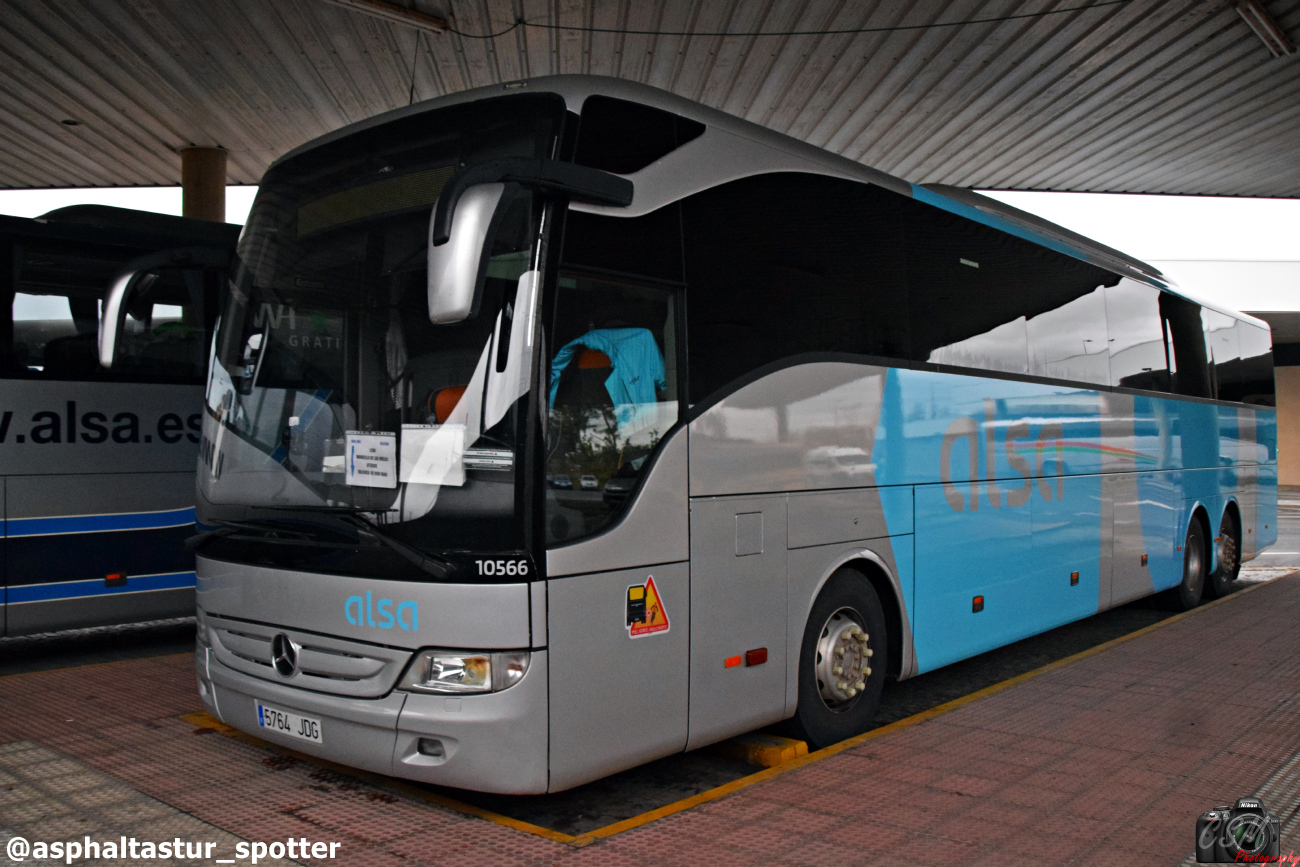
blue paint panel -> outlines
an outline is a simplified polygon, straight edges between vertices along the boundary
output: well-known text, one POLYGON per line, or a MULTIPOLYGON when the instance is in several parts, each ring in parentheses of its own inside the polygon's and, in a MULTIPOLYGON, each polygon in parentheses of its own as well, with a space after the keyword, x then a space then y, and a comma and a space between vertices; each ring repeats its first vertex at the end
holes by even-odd
POLYGON ((192 588, 196 583, 195 573, 191 571, 156 575, 129 576, 125 585, 117 587, 108 587, 102 578, 89 580, 17 586, 7 589, 7 602, 11 604, 111 595, 126 593, 171 589, 192 588))
POLYGON ((1111 586, 1111 532, 1128 533, 1125 557, 1146 553, 1148 565, 1124 562, 1133 589, 1132 569, 1143 568, 1155 590, 1173 587, 1181 581, 1183 535, 1192 509, 1201 504, 1216 522, 1228 502, 1236 497, 1261 549, 1276 540, 1276 413, 1270 408, 1239 407, 1161 397, 1113 395, 1086 389, 917 370, 888 370, 872 456, 891 534, 912 528, 915 561, 912 615, 919 670, 925 671, 1089 615, 1105 605, 1100 589, 1111 586), (1123 494, 1124 515, 1102 502, 1104 474, 1117 474, 1109 489, 1123 494), (905 505, 890 496, 915 484, 914 525, 904 523, 905 505), (984 611, 973 614, 970 603, 975 595, 985 596, 984 611), (1070 572, 1079 572, 1079 584, 1070 586, 1070 572))
POLYGON ((1102 479, 1100 475, 1069 476, 1050 488, 1051 498, 1036 496, 1032 499, 1033 537, 1031 573, 1022 602, 1026 608, 1025 627, 1033 632, 1043 631, 1092 614, 1098 611, 1102 564, 1100 542, 1102 510, 1102 479), (1073 572, 1079 573, 1077 585, 1070 584, 1073 572))
POLYGON ((929 485, 916 488, 915 579, 916 654, 922 670, 928 670, 1005 644, 1021 637, 1026 610, 1024 599, 1029 576, 1032 512, 1026 508, 992 508, 985 502, 975 510, 954 511, 941 486, 929 485), (985 597, 984 612, 972 613, 972 600, 977 594, 985 597))
POLYGON ((102 579, 108 573, 124 573, 128 575, 149 575, 194 571, 195 555, 184 547, 184 541, 194 531, 187 525, 161 529, 113 531, 93 533, 10 537, 5 541, 4 560, 10 586, 102 579))
POLYGON ((191 507, 166 511, 119 514, 11 519, 6 520, 6 537, 15 537, 157 529, 191 525, 195 522, 195 510, 191 507))
POLYGON ((913 532, 913 518, 914 514, 913 489, 909 486, 899 486, 879 489, 879 494, 886 525, 887 532, 892 536, 909 534, 913 532))

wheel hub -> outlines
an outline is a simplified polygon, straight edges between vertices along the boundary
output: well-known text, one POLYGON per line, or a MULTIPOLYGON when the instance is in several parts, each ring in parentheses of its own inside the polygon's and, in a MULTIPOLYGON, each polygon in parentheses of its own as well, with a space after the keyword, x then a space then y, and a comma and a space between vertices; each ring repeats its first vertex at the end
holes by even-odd
POLYGON ((1217 554, 1220 572, 1226 575, 1230 575, 1235 572, 1237 562, 1237 543, 1233 537, 1225 530, 1221 531, 1217 554))
POLYGON ((868 634, 863 628, 860 615, 852 609, 842 608, 831 615, 823 626, 817 645, 816 674, 820 696, 828 708, 838 712, 846 709, 860 695, 871 672, 870 659, 873 655, 868 634))

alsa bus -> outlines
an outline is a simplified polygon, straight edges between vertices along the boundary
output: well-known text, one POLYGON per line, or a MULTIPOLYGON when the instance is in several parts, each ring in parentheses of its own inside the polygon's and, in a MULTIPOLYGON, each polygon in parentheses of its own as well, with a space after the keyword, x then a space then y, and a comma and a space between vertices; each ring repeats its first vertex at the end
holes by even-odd
POLYGON ((193 615, 194 561, 182 542, 193 533, 194 474, 200 436, 202 391, 220 281, 216 275, 233 251, 240 227, 102 206, 74 206, 31 219, 0 216, 0 309, 0 482, 3 486, 3 576, 0 580, 0 635, 15 636, 70 628, 193 615), (137 275, 135 301, 122 310, 117 364, 110 370, 100 366, 99 324, 106 298, 123 272, 137 275))
POLYGON ((235 728, 352 766, 449 786, 518 794, 562 790, 640 763, 784 720, 816 747, 868 728, 885 679, 909 677, 1160 590, 1186 608, 1228 589, 1241 563, 1275 539, 1275 422, 1269 333, 1264 323, 1179 294, 1152 267, 967 191, 916 186, 659 90, 597 77, 553 77, 460 93, 355 124, 286 155, 267 171, 243 237, 209 372, 197 508, 209 530, 198 546, 198 686, 209 711, 235 728))

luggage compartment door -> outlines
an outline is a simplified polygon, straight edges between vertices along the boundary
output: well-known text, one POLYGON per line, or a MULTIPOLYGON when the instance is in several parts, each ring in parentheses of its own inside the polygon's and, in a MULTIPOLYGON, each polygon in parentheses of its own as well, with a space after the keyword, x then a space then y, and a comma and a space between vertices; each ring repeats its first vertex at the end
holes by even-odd
POLYGON ((785 716, 788 570, 787 565, 787 499, 785 495, 696 499, 691 502, 691 551, 690 736, 687 746, 691 749, 780 720, 785 716))

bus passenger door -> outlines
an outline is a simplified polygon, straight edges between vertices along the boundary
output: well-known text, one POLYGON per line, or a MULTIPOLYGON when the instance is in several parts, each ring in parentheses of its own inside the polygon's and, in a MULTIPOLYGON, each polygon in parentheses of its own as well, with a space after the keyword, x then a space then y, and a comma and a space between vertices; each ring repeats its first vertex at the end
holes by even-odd
POLYGON ((548 551, 546 601, 550 720, 550 791, 562 790, 685 749, 687 736, 688 660, 691 620, 686 480, 687 431, 682 427, 667 440, 623 519, 601 535, 548 551))
POLYGON ((692 499, 690 512, 691 554, 690 720, 688 750, 780 720, 785 714, 787 579, 787 497, 783 495, 692 499))

